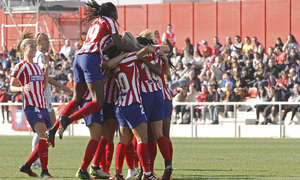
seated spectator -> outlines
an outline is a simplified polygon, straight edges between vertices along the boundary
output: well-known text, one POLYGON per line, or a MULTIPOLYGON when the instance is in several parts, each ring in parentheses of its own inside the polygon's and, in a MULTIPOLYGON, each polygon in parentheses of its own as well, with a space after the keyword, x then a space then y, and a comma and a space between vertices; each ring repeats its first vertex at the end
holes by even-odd
POLYGON ((235 38, 235 43, 230 46, 231 54, 232 58, 235 54, 235 51, 238 50, 241 52, 243 47, 243 43, 241 41, 240 36, 236 35, 235 38))
POLYGON ((226 37, 226 42, 220 49, 221 55, 225 54, 224 53, 224 50, 227 49, 229 49, 229 51, 232 44, 231 37, 227 36, 229 37, 226 37))
POLYGON ((57 75, 56 76, 57 81, 64 85, 66 85, 66 84, 68 80, 67 76, 68 76, 69 73, 72 73, 72 71, 69 65, 69 62, 68 61, 64 61, 62 67, 62 69, 56 71, 57 75))
POLYGON ((297 53, 295 49, 290 49, 290 51, 288 55, 287 56, 287 60, 289 64, 289 68, 290 68, 295 64, 297 64, 296 60, 297 62, 297 58, 298 60, 300 58, 297 53))
POLYGON ((263 62, 264 64, 268 64, 268 60, 270 59, 274 59, 275 55, 274 52, 274 48, 273 47, 269 47, 268 49, 268 53, 264 53, 263 62))
POLYGON ((254 72, 254 81, 249 82, 248 84, 251 88, 252 86, 257 88, 261 86, 267 86, 268 84, 268 80, 265 80, 264 77, 265 66, 264 65, 261 61, 259 64, 258 62, 258 68, 256 72, 254 72))
POLYGON ((11 48, 10 53, 9 53, 11 57, 12 55, 15 59, 17 56, 17 50, 16 49, 17 43, 15 43, 11 48))
POLYGON ((71 55, 72 56, 74 56, 75 51, 74 50, 71 44, 70 45, 70 41, 71 40, 67 39, 66 38, 64 46, 62 48, 59 53, 60 54, 64 54, 65 57, 67 57, 71 55))
POLYGON ((285 67, 290 63, 287 60, 287 54, 283 51, 282 50, 280 47, 276 47, 274 50, 275 58, 275 62, 277 66, 279 69, 279 71, 284 70, 285 70, 285 67))
POLYGON ((237 62, 236 61, 232 61, 231 69, 231 73, 232 75, 237 73, 238 72, 242 71, 241 70, 237 62))
POLYGON ((74 57, 77 53, 81 48, 81 44, 79 42, 75 42, 74 45, 75 49, 74 50, 74 57))
POLYGON ((264 79, 268 81, 268 86, 273 86, 275 85, 275 81, 277 77, 278 79, 278 74, 279 70, 275 64, 273 59, 269 59, 268 64, 265 68, 264 73, 264 79))
POLYGON ((200 75, 199 76, 200 81, 202 82, 202 85, 206 85, 206 86, 210 84, 211 76, 212 74, 211 69, 207 68, 203 68, 201 71, 200 75))
MULTIPOLYGON (((265 125, 269 124, 268 123, 272 124, 276 124, 275 119, 276 116, 278 112, 279 108, 279 106, 277 105, 269 105, 265 107, 264 114, 263 113, 264 121, 260 124, 265 125), (271 114, 271 118, 268 118, 270 114, 271 114)), ((274 89, 276 88, 272 86, 268 88, 268 95, 267 102, 275 102, 273 103, 280 101, 280 93, 277 93, 279 92, 274 89)))
POLYGON ((201 53, 198 55, 202 56, 204 56, 202 55, 206 52, 209 52, 209 55, 213 54, 212 53, 212 48, 208 46, 208 45, 207 41, 203 40, 201 42, 196 45, 199 47, 199 45, 203 45, 203 47, 201 53))
POLYGON ((171 58, 170 59, 173 65, 176 67, 179 61, 180 63, 181 60, 181 54, 178 53, 178 51, 177 47, 173 47, 173 53, 171 58))
MULTIPOLYGON (((267 102, 268 100, 268 96, 266 88, 263 86, 259 86, 257 95, 256 102, 267 102)), ((263 105, 259 104, 255 106, 256 110, 256 124, 259 124, 259 117, 260 111, 264 111, 264 110, 267 106, 268 105, 263 105)))
POLYGON ((247 36, 246 36, 244 40, 245 40, 245 42, 242 49, 242 53, 245 53, 247 49, 248 50, 251 50, 252 45, 251 42, 250 38, 247 36))
POLYGON ((286 43, 284 45, 282 49, 283 49, 284 52, 286 49, 292 50, 290 49, 295 49, 298 54, 299 50, 299 46, 295 38, 292 34, 289 34, 287 37, 286 43))
POLYGON ((225 68, 226 71, 231 69, 231 65, 232 61, 231 53, 230 49, 225 49, 223 52, 223 57, 225 68))
POLYGON ((296 72, 297 76, 300 76, 300 58, 298 59, 297 59, 295 64, 292 64, 291 68, 294 68, 296 72))
POLYGON ((221 52, 220 48, 221 49, 222 48, 222 44, 220 44, 219 39, 216 35, 213 39, 214 43, 214 48, 217 49, 219 55, 221 52))
MULTIPOLYGON (((290 124, 293 122, 293 119, 300 106, 300 105, 288 105, 290 106, 286 108, 281 119, 283 125, 284 123, 284 121, 288 112, 292 111, 292 114, 290 124)), ((288 98, 288 102, 300 102, 300 91, 299 86, 300 85, 296 84, 294 86, 294 91, 290 97, 288 98)))
POLYGON ((179 61, 176 65, 174 69, 172 67, 170 74, 171 72, 170 76, 171 74, 171 81, 175 81, 180 79, 180 75, 182 75, 182 71, 184 70, 183 65, 181 61, 179 61))
MULTIPOLYGON (((5 79, 6 81, 5 75, 1 75, 0 78, 0 84, 1 82, 0 91, 0 103, 4 103, 8 102, 9 97, 8 92, 8 86, 6 84, 5 79)), ((6 112, 6 119, 8 123, 12 123, 11 122, 9 119, 9 110, 8 105, 3 105, 1 106, 2 110, 2 114, 3 122, 2 122, 4 125, 5 121, 5 110, 6 112)))
MULTIPOLYGON (((189 87, 189 92, 187 94, 186 102, 196 102, 197 100, 198 93, 195 88, 193 84, 190 84, 189 87)), ((185 105, 187 106, 183 106, 181 110, 182 115, 184 115, 186 113, 191 114, 190 110, 191 108, 191 106, 189 105, 185 105)), ((193 114, 193 122, 196 122, 197 118, 197 113, 194 109, 193 114)), ((183 122, 183 124, 187 124, 185 123, 183 122)), ((188 125, 190 123, 189 121, 188 125)))
POLYGON ((282 42, 281 38, 280 37, 276 38, 276 39, 274 48, 279 47, 283 48, 284 44, 282 42))
MULTIPOLYGON (((181 89, 180 93, 179 93, 175 96, 173 100, 175 101, 173 102, 186 102, 187 96, 187 89, 181 89)), ((176 105, 175 108, 176 111, 174 124, 177 124, 177 122, 179 118, 179 112, 183 111, 181 110, 185 108, 185 106, 181 105, 176 105)), ((181 114, 181 118, 183 121, 183 114, 181 114)), ((186 123, 189 124, 189 122, 186 123)))
MULTIPOLYGON (((201 125, 205 124, 206 116, 207 107, 203 105, 198 105, 200 106, 195 107, 195 111, 197 111, 199 115, 202 114, 202 120, 200 120, 200 115, 199 117, 199 121, 198 119, 197 124, 201 124, 201 125)), ((208 97, 208 92, 206 84, 205 86, 204 84, 201 88, 201 92, 200 90, 196 98, 197 102, 206 102, 208 97)))
POLYGON ((254 54, 253 62, 253 66, 255 70, 255 72, 258 68, 258 63, 261 62, 262 62, 262 61, 259 54, 256 52, 254 54))
POLYGON ((242 67, 244 66, 243 59, 242 61, 243 55, 242 57, 241 52, 238 48, 238 51, 237 49, 232 57, 232 61, 236 61, 238 63, 239 67, 243 68, 242 67))
MULTIPOLYGON (((74 86, 73 73, 70 72, 68 75, 68 81, 66 86, 72 90, 73 92, 74 90, 74 86)), ((67 96, 67 98, 66 102, 70 102, 68 101, 72 100, 73 94, 72 92, 72 94, 67 96)))
POLYGON ((286 72, 285 71, 281 71, 279 74, 279 77, 276 82, 275 89, 281 92, 281 96, 283 100, 287 101, 289 96, 291 93, 287 87, 289 79, 286 72))
POLYGON ((183 64, 185 68, 188 64, 192 64, 194 60, 192 54, 191 55, 188 49, 184 49, 183 52, 184 56, 182 57, 181 61, 183 64))
MULTIPOLYGON (((220 102, 235 102, 237 101, 235 93, 232 89, 231 91, 231 86, 232 86, 231 82, 227 82, 225 85, 225 90, 226 88, 225 92, 222 93, 220 97, 220 102)), ((225 119, 226 118, 228 118, 228 112, 229 110, 233 111, 233 105, 220 105, 222 106, 217 106, 217 108, 215 108, 215 115, 213 116, 218 117, 219 113, 219 112, 224 110, 225 119)))
POLYGON ((247 91, 248 85, 244 78, 241 78, 241 76, 240 72, 236 72, 238 73, 235 73, 234 78, 235 80, 234 91, 236 94, 236 100, 238 101, 242 101, 247 95, 247 91))
POLYGON ((67 59, 67 60, 69 64, 70 70, 73 71, 73 64, 74 60, 73 56, 69 56, 67 59))
POLYGON ((221 87, 219 87, 218 92, 221 94, 226 91, 226 87, 225 87, 227 82, 230 82, 231 88, 232 91, 234 88, 235 81, 233 77, 232 77, 230 72, 226 72, 224 75, 224 79, 221 87))
POLYGON ((252 61, 254 57, 253 58, 252 50, 246 50, 244 56, 243 54, 243 59, 242 60, 245 64, 247 60, 248 60, 252 61))
POLYGON ((177 87, 186 87, 190 84, 192 80, 191 77, 194 78, 195 74, 195 73, 194 69, 193 69, 191 64, 187 64, 187 65, 183 71, 179 75, 180 79, 176 81, 172 82, 171 87, 173 89, 177 87), (191 74, 193 75, 190 75, 191 74))
POLYGON ((251 50, 252 50, 254 54, 255 52, 260 53, 258 54, 262 57, 264 52, 264 48, 262 44, 259 42, 258 43, 257 37, 253 37, 252 40, 252 46, 251 50))
POLYGON ((220 86, 221 88, 222 84, 223 79, 222 81, 223 74, 225 73, 225 66, 222 61, 222 57, 221 56, 217 56, 215 59, 215 63, 210 66, 210 69, 212 73, 216 78, 216 80, 219 88, 220 86))

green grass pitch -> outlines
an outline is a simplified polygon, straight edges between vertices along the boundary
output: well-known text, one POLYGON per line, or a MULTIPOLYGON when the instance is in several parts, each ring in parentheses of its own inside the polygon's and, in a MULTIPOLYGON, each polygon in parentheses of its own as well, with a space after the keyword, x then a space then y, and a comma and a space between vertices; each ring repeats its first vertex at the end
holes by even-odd
MULTIPOLYGON (((242 138, 173 138, 174 153, 173 164, 174 168, 173 179, 178 180, 224 179, 300 179, 300 139, 242 138)), ((56 137, 56 148, 49 148, 49 172, 57 179, 76 179, 75 174, 80 166, 82 161, 85 149, 89 139, 88 137, 72 136, 74 137, 64 137, 61 141, 56 137)), ((18 167, 25 162, 31 151, 31 136, 0 136, 0 180, 17 179, 33 179, 24 174, 19 172, 18 167)), ((163 173, 163 160, 158 150, 158 155, 155 164, 155 174, 160 177, 163 173)), ((127 173, 127 165, 124 161, 123 172, 125 177, 127 173)), ((110 173, 115 174, 114 159, 110 173)), ((33 170, 39 175, 41 170, 33 170)), ((115 142, 119 140, 116 137, 115 142)))

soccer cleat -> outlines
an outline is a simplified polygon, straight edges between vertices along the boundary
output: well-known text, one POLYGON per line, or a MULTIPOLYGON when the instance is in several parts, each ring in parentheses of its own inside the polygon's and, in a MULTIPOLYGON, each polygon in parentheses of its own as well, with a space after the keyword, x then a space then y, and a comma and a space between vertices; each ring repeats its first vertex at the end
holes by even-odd
POLYGON ((70 123, 71 118, 70 118, 66 116, 62 115, 61 117, 60 115, 60 125, 58 133, 59 133, 59 138, 62 139, 63 135, 64 132, 67 127, 70 123))
POLYGON ((104 172, 103 171, 100 167, 97 167, 91 166, 90 171, 90 173, 94 178, 96 175, 97 179, 106 179, 110 178, 110 175, 104 172))
POLYGON ((123 175, 118 173, 115 175, 115 176, 114 180, 124 180, 123 175))
POLYGON ((172 173, 173 169, 172 165, 168 165, 165 169, 162 179, 163 180, 170 180, 171 178, 172 173))
POLYGON ((76 177, 80 179, 89 180, 93 179, 91 178, 88 172, 83 172, 80 168, 76 174, 76 177))
POLYGON ((55 146, 55 141, 56 127, 52 127, 50 130, 46 131, 45 135, 46 133, 48 144, 49 142, 54 149, 55 146))
POLYGON ((54 177, 50 175, 48 171, 49 170, 42 170, 40 177, 43 178, 52 178, 54 177))
POLYGON ((134 177, 134 180, 142 180, 143 178, 143 172, 142 171, 134 177))
POLYGON ((149 175, 144 174, 143 178, 144 176, 144 180, 162 180, 156 177, 151 173, 150 175, 149 175))
POLYGON ((31 177, 38 177, 38 175, 32 171, 28 164, 26 163, 22 165, 21 165, 19 169, 21 173, 22 172, 27 174, 31 177))
POLYGON ((138 173, 136 169, 134 168, 132 169, 128 169, 128 173, 126 178, 124 179, 134 179, 134 177, 138 175, 138 173))

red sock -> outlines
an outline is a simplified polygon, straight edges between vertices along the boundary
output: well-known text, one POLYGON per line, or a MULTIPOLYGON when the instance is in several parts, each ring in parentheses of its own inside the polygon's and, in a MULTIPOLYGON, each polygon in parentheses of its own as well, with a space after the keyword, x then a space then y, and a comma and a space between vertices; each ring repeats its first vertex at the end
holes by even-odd
MULTIPOLYGON (((60 115, 61 117, 61 115, 70 116, 79 105, 77 104, 72 100, 65 106, 65 107, 60 115)), ((55 123, 54 126, 56 127, 56 131, 58 129, 59 125, 59 119, 61 118, 58 118, 55 123)))
POLYGON ((148 142, 148 149, 150 157, 150 169, 153 174, 154 162, 156 157, 157 151, 157 147, 156 142, 148 142))
POLYGON ((173 149, 172 142, 170 141, 168 141, 169 147, 169 153, 171 162, 172 162, 173 154, 173 149))
POLYGON ((104 171, 108 173, 110 169, 111 164, 113 156, 114 148, 114 144, 112 143, 108 143, 106 147, 106 171, 104 171))
POLYGON ((167 160, 170 160, 169 149, 169 147, 167 139, 163 136, 161 137, 158 139, 157 138, 157 143, 159 147, 161 153, 165 161, 166 164, 167 160))
POLYGON ((37 160, 39 156, 38 152, 39 144, 37 144, 27 160, 28 161, 26 161, 29 166, 33 165, 31 164, 33 163, 37 160))
POLYGON ((126 150, 126 154, 125 158, 127 163, 128 169, 133 169, 134 167, 134 161, 133 163, 134 159, 134 149, 133 144, 129 144, 131 145, 128 145, 126 150))
POLYGON ((105 154, 106 156, 106 152, 105 147, 103 153, 101 153, 100 167, 105 173, 106 169, 106 159, 105 154))
POLYGON ((71 120, 70 123, 74 123, 73 122, 85 117, 101 109, 99 105, 96 101, 92 101, 90 102, 85 105, 71 116, 71 120))
POLYGON ((81 166, 81 170, 84 172, 87 172, 87 168, 92 160, 97 149, 99 142, 95 140, 91 139, 89 142, 85 152, 85 155, 81 166))
POLYGON ((147 145, 146 143, 139 143, 141 144, 137 144, 137 152, 142 169, 143 167, 143 172, 149 172, 151 171, 150 162, 150 158, 147 145))
POLYGON ((127 146, 125 144, 119 143, 116 148, 115 161, 116 169, 116 173, 122 174, 122 170, 124 159, 126 152, 127 146))
POLYGON ((40 138, 39 141, 38 148, 38 152, 41 164, 42 170, 47 170, 48 158, 48 144, 46 139, 40 138))
POLYGON ((139 162, 139 159, 137 153, 137 141, 134 135, 134 138, 132 142, 132 143, 134 147, 134 164, 135 168, 136 168, 140 167, 138 166, 139 162))
POLYGON ((100 162, 102 157, 102 155, 104 155, 105 148, 108 141, 108 140, 102 137, 101 138, 100 142, 96 145, 97 149, 94 157, 93 165, 97 167, 99 167, 100 162))

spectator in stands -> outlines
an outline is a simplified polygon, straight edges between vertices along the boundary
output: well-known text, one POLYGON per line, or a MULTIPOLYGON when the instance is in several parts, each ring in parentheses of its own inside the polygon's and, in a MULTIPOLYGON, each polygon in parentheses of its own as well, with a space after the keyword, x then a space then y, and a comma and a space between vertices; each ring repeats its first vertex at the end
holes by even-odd
POLYGON ((264 79, 264 70, 265 72, 264 64, 261 62, 259 62, 258 65, 258 69, 257 69, 255 73, 254 71, 254 81, 250 81, 248 84, 248 86, 253 87, 251 86, 258 88, 260 86, 266 86, 268 85, 268 81, 264 79))
MULTIPOLYGON (((8 92, 9 87, 8 86, 5 81, 6 81, 6 79, 5 74, 1 74, 0 77, 0 84, 1 82, 0 91, 0 103, 4 103, 8 102, 9 97, 8 92)), ((2 112, 3 124, 5 123, 5 110, 6 112, 6 119, 8 123, 12 123, 11 122, 9 119, 9 110, 8 105, 2 105, 1 108, 2 108, 2 112)))
POLYGON ((296 58, 296 63, 294 64, 292 64, 291 68, 294 68, 296 72, 297 76, 299 76, 300 78, 300 58, 298 58, 297 60, 296 58))
POLYGON ((59 102, 59 95, 60 97, 57 87, 53 86, 52 89, 51 98, 51 102, 59 102))
POLYGON ((288 96, 292 93, 290 93, 288 88, 287 87, 289 79, 286 72, 283 70, 279 73, 279 77, 276 81, 275 89, 281 92, 281 96, 283 100, 287 101, 288 100, 288 96))
POLYGON ((243 59, 242 59, 245 64, 247 60, 251 60, 252 63, 253 57, 254 59, 252 52, 251 54, 252 50, 246 50, 244 56, 243 54, 243 59))
MULTIPOLYGON (((189 92, 187 94, 186 102, 196 102, 197 100, 198 93, 195 88, 193 84, 190 84, 189 87, 189 92)), ((190 111, 191 106, 189 105, 185 105, 187 106, 183 106, 181 110, 181 112, 184 116, 185 113, 190 113, 188 114, 192 113, 190 111)), ((196 122, 197 118, 197 115, 195 109, 193 112, 193 122, 196 122)), ((185 122, 184 124, 186 124, 185 122)))
POLYGON ((77 53, 81 48, 81 46, 79 42, 75 42, 74 45, 75 48, 74 53, 74 57, 77 53))
POLYGON ((191 43, 189 38, 186 38, 185 41, 185 46, 184 50, 188 50, 190 55, 192 56, 194 53, 194 47, 191 43))
POLYGON ((235 51, 238 50, 241 52, 243 47, 243 43, 241 41, 240 36, 236 35, 235 38, 235 43, 230 46, 231 54, 232 58, 235 54, 235 51))
POLYGON ((71 40, 67 39, 66 38, 64 46, 62 48, 59 53, 60 54, 64 54, 65 57, 67 57, 71 55, 72 56, 74 56, 75 51, 74 50, 71 44, 70 45, 70 41, 71 40))
POLYGON ((241 71, 241 70, 237 62, 236 61, 232 61, 231 65, 232 63, 231 68, 231 73, 232 75, 236 74, 236 73, 241 71))
POLYGON ((214 43, 214 48, 218 50, 218 54, 222 53, 221 52, 222 44, 220 44, 219 39, 216 35, 213 39, 214 43))
POLYGON ((237 62, 239 67, 241 68, 245 66, 244 65, 242 58, 244 57, 241 55, 241 50, 237 49, 235 52, 233 58, 232 56, 232 61, 236 61, 237 62))
POLYGON ((254 52, 252 53, 257 52, 258 52, 260 56, 263 56, 264 50, 264 49, 263 45, 259 42, 258 43, 257 37, 253 37, 252 40, 252 46, 251 50, 254 52))
MULTIPOLYGON (((300 105, 288 105, 290 106, 286 108, 281 119, 283 125, 284 123, 284 121, 288 112, 292 111, 292 114, 290 124, 293 122, 293 119, 300 106, 300 105)), ((299 86, 300 85, 296 84, 294 86, 294 91, 290 97, 288 98, 288 102, 300 102, 300 91, 299 86)))
POLYGON ((208 54, 209 57, 212 53, 212 48, 208 46, 208 45, 207 41, 203 40, 197 44, 197 51, 198 55, 202 57, 202 56, 206 56, 204 54, 207 53, 206 57, 206 59, 208 54), (199 49, 200 45, 203 45, 202 51, 200 53, 199 49))
POLYGON ((299 81, 299 77, 298 77, 294 68, 291 68, 289 71, 289 76, 288 74, 289 81, 288 79, 287 87, 289 90, 289 91, 285 93, 285 99, 289 98, 289 96, 293 93, 294 87, 295 84, 299 84, 300 83, 299 81))
MULTIPOLYGON (((263 113, 264 121, 260 124, 265 125, 269 123, 274 124, 275 124, 275 118, 278 112, 279 108, 279 106, 277 105, 267 105, 269 106, 265 107, 264 114, 263 113), (268 118, 270 114, 271 114, 271 118, 268 118)), ((267 102, 275 102, 273 103, 280 101, 280 94, 274 89, 276 88, 272 86, 268 88, 268 95, 267 102)))
POLYGON ((181 54, 178 53, 178 51, 177 47, 173 47, 173 53, 171 58, 170 59, 173 65, 176 67, 179 61, 181 61, 181 54))
POLYGON ((226 37, 226 42, 220 49, 221 53, 222 51, 221 55, 223 55, 224 51, 224 50, 229 49, 230 49, 230 48, 232 44, 231 37, 227 36, 229 37, 226 37))
POLYGON ((274 48, 278 47, 278 46, 282 48, 283 48, 284 44, 282 42, 281 38, 280 37, 276 38, 276 39, 274 48))
MULTIPOLYGON (((66 86, 72 90, 72 92, 74 92, 74 86, 73 73, 70 72, 67 77, 68 79, 68 81, 66 86)), ((67 95, 67 98, 66 102, 69 102, 71 99, 72 101, 73 93, 71 95, 67 95)))
POLYGON ((17 44, 15 43, 11 48, 10 52, 10 56, 13 56, 14 58, 18 57, 16 56, 17 52, 16 48, 17 44))
POLYGON ((55 61, 51 61, 53 62, 49 62, 49 77, 54 78, 52 79, 57 80, 56 77, 56 72, 58 69, 57 70, 55 61))
POLYGON ((256 51, 254 54, 253 63, 253 67, 256 71, 258 68, 258 63, 261 62, 262 62, 261 57, 256 51))
POLYGON ((162 42, 160 38, 160 36, 158 30, 156 30, 154 31, 155 39, 155 43, 159 45, 163 43, 162 42))
POLYGON ((226 91, 226 83, 229 82, 230 82, 231 88, 232 91, 234 88, 235 81, 231 75, 231 74, 230 72, 226 72, 224 75, 224 79, 222 85, 218 90, 220 94, 221 94, 226 91))
POLYGON ((194 60, 192 54, 189 53, 191 52, 187 49, 184 49, 183 52, 184 55, 182 59, 181 60, 185 68, 188 64, 192 64, 194 60))
POLYGON ((274 48, 273 47, 269 47, 268 49, 268 53, 264 53, 263 62, 265 64, 267 64, 269 59, 274 59, 275 55, 274 52, 274 48))
POLYGON ((230 49, 225 49, 223 52, 223 57, 225 68, 226 71, 231 69, 232 58, 231 55, 230 49))
POLYGON ((86 32, 82 32, 81 35, 80 40, 78 42, 80 45, 81 47, 86 39, 87 33, 86 32))
MULTIPOLYGON (((187 89, 181 89, 180 93, 179 93, 175 96, 173 100, 175 101, 173 102, 186 102, 187 96, 187 89)), ((173 124, 177 124, 177 122, 179 118, 179 114, 182 110, 183 105, 176 105, 175 108, 176 112, 175 117, 174 121, 175 120, 173 124)), ((181 119, 183 119, 183 114, 181 114, 181 119)))
POLYGON ((277 66, 279 69, 280 70, 285 70, 286 66, 288 68, 287 64, 288 66, 289 62, 287 60, 287 54, 283 51, 282 50, 280 47, 276 47, 274 50, 275 58, 275 62, 277 66))
POLYGON ((251 42, 250 38, 247 36, 246 36, 244 40, 245 40, 245 42, 242 49, 242 53, 245 53, 247 49, 248 50, 251 50, 252 45, 251 42))
POLYGON ((171 72, 171 81, 175 81, 180 79, 181 76, 184 69, 183 66, 183 64, 180 60, 175 66, 174 70, 172 67, 171 72))
POLYGON ((2 56, 4 57, 1 57, 5 59, 9 57, 9 53, 8 49, 6 45, 5 45, 3 46, 2 47, 2 56))
POLYGON ((295 38, 292 34, 289 34, 287 37, 286 43, 284 45, 282 49, 283 49, 284 52, 286 49, 292 50, 290 49, 295 49, 298 54, 299 50, 299 46, 295 38))
POLYGON ((275 85, 275 81, 277 77, 278 79, 278 73, 279 71, 277 67, 274 62, 276 60, 270 59, 269 60, 268 64, 265 68, 264 73, 264 79, 268 81, 268 85, 271 86, 275 85))
MULTIPOLYGON (((237 101, 235 93, 233 90, 231 90, 232 85, 231 82, 226 82, 225 87, 225 92, 223 92, 220 96, 220 101, 223 102, 235 102, 237 101)), ((233 111, 233 105, 226 105, 222 106, 218 106, 216 109, 215 107, 215 114, 216 112, 215 116, 216 118, 219 114, 219 112, 224 110, 224 114, 225 118, 228 118, 228 112, 229 110, 233 111)))
POLYGON ((234 87, 234 91, 236 94, 236 100, 238 101, 242 101, 247 95, 247 91, 248 85, 244 78, 241 78, 241 75, 239 71, 237 72, 236 72, 234 76, 235 82, 234 87))
POLYGON ((200 81, 202 82, 202 86, 205 85, 206 85, 206 86, 210 84, 211 80, 211 77, 212 73, 210 68, 204 67, 201 71, 201 72, 199 76, 200 81))
POLYGON ((290 49, 290 51, 287 57, 287 60, 289 64, 289 68, 290 68, 295 64, 297 64, 296 60, 297 62, 297 58, 298 60, 300 58, 298 54, 295 49, 290 49))
POLYGON ((67 76, 68 76, 69 73, 72 73, 72 70, 70 68, 69 63, 68 61, 64 61, 62 67, 62 69, 56 71, 57 75, 56 76, 57 81, 64 85, 66 85, 66 84, 68 80, 67 76))
POLYGON ((186 68, 183 70, 179 76, 180 76, 180 79, 176 81, 172 82, 171 88, 173 89, 177 87, 187 87, 195 76, 195 72, 193 68, 192 70, 192 66, 191 64, 187 64, 186 68))
POLYGON ((222 62, 222 57, 220 56, 216 56, 215 61, 215 63, 210 66, 210 69, 213 75, 216 77, 216 80, 219 88, 220 86, 221 88, 223 80, 222 79, 223 75, 225 72, 225 66, 222 62))
MULTIPOLYGON (((206 117, 206 113, 207 109, 206 106, 202 105, 200 105, 195 107, 195 111, 199 114, 199 118, 197 122, 195 123, 200 124, 205 124, 206 117), (202 114, 202 120, 200 120, 200 114, 202 114)), ((208 93, 207 87, 206 85, 202 85, 201 90, 202 91, 199 91, 197 96, 196 97, 197 102, 205 102, 207 101, 208 93)))
POLYGON ((172 47, 174 47, 176 42, 176 37, 174 33, 172 31, 172 26, 173 25, 169 24, 167 26, 167 32, 163 33, 162 38, 162 42, 165 42, 166 40, 167 39, 170 43, 172 47))
MULTIPOLYGON (((266 88, 263 86, 259 86, 257 95, 256 102, 267 102, 268 100, 268 96, 266 88)), ((261 111, 265 111, 264 110, 267 106, 268 105, 263 105, 259 104, 255 106, 256 110, 256 124, 259 124, 259 115, 261 111)))

